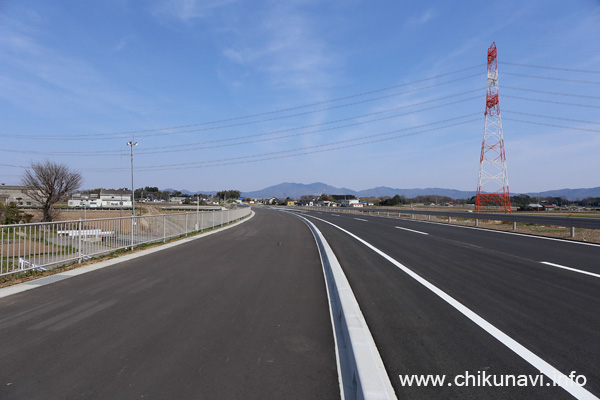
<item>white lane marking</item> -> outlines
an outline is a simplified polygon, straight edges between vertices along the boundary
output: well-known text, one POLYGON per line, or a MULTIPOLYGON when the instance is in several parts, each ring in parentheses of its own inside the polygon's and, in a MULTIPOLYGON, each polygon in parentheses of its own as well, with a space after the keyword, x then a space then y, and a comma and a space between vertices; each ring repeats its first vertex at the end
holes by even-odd
MULTIPOLYGON (((478 230, 493 233, 505 234, 510 235, 521 236, 536 239, 541 239, 545 240, 556 241, 578 245, 583 245, 596 247, 600 247, 600 244, 570 240, 557 238, 546 237, 520 233, 497 230, 468 226, 457 225, 437 222, 432 221, 414 220, 409 220, 412 222, 441 225, 448 227, 467 229, 478 230)), ((393 219, 397 220, 399 218, 395 218, 386 216, 376 216, 383 218, 393 219)))
POLYGON ((331 216, 335 216, 337 217, 340 215, 336 214, 331 214, 331 216))
POLYGON ((358 218, 354 218, 354 219, 360 221, 367 222, 369 221, 364 219, 358 218))
POLYGON ((598 274, 594 273, 565 266, 548 262, 543 261, 540 263, 558 268, 559 268, 576 272, 600 278, 600 274, 598 274))
POLYGON ((406 228, 397 226, 394 227, 398 229, 399 229, 416 233, 424 235, 430 235, 427 233, 423 232, 406 228))
POLYGON ((458 301, 405 266, 369 243, 350 232, 332 223, 316 217, 311 217, 333 226, 357 240, 378 254, 403 271, 449 304, 499 341, 519 356, 543 373, 552 380, 559 386, 579 400, 600 400, 599 398, 576 383, 567 376, 535 354, 471 310, 458 301))

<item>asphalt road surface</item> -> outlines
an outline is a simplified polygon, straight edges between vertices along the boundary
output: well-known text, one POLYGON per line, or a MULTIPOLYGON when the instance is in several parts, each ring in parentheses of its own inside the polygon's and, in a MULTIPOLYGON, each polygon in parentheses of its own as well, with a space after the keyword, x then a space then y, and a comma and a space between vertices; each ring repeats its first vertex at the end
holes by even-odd
POLYGON ((0 399, 67 399, 82 398, 105 399, 334 399, 340 397, 333 336, 322 269, 313 237, 304 223, 290 215, 274 211, 259 210, 254 218, 238 227, 150 255, 0 299, 0 399))
POLYGON ((441 298, 399 268, 354 238, 324 221, 328 221, 358 236, 440 289, 567 376, 573 371, 585 377, 587 384, 583 387, 594 396, 600 396, 600 277, 541 263, 546 262, 600 275, 600 247, 441 224, 360 215, 310 211, 301 213, 320 229, 336 254, 350 282, 381 355, 399 399, 573 399, 562 387, 555 387, 547 377, 527 386, 479 387, 476 381, 468 386, 456 386, 465 383, 465 376, 495 376, 498 383, 507 375, 537 377, 541 372, 441 298), (410 386, 400 381, 400 376, 422 375, 446 375, 444 386, 410 386))

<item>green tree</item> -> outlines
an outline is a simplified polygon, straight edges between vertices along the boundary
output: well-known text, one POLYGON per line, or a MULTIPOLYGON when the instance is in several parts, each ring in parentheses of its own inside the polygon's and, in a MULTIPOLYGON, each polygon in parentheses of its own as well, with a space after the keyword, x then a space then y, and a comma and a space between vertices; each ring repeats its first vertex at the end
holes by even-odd
POLYGON ((30 214, 23 214, 18 207, 16 203, 12 202, 6 205, 0 202, 0 224, 17 224, 23 222, 30 223, 33 216, 30 214))
POLYGON ((319 201, 334 201, 334 200, 333 196, 326 194, 321 194, 319 198, 319 201))
POLYGON ((241 196, 241 192, 238 190, 223 190, 225 191, 221 191, 217 192, 217 197, 225 201, 228 199, 237 199, 241 196))

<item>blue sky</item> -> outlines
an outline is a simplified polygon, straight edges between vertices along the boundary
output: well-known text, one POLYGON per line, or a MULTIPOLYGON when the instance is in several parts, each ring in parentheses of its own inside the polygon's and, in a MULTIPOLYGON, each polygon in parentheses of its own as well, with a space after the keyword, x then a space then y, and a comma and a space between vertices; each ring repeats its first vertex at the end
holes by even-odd
POLYGON ((204 0, 131 1, 123 0, 83 1, 0 0, 0 182, 15 185, 30 162, 48 159, 66 164, 84 174, 84 188, 131 186, 128 142, 135 134, 135 186, 203 190, 237 189, 248 192, 283 182, 323 183, 360 190, 378 186, 405 188, 440 187, 475 191, 484 122, 487 48, 495 41, 498 48, 499 91, 510 186, 513 193, 600 186, 600 1, 400 2, 396 1, 268 1, 204 0))

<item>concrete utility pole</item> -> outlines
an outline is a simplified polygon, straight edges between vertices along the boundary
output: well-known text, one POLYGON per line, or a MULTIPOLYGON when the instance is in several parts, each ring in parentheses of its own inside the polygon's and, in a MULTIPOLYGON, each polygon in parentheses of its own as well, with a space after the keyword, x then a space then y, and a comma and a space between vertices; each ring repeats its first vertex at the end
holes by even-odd
POLYGON ((139 144, 135 141, 133 135, 132 141, 127 142, 127 144, 131 149, 131 178, 132 200, 132 208, 131 231, 131 247, 133 251, 134 244, 134 225, 135 209, 134 186, 134 168, 133 147, 139 144))

